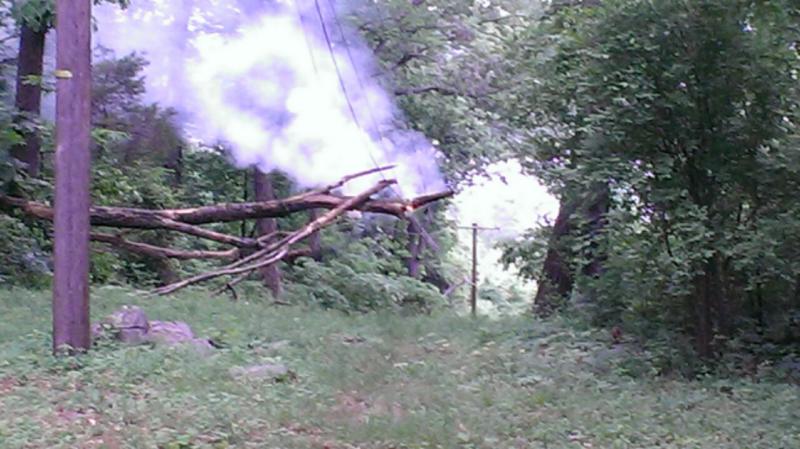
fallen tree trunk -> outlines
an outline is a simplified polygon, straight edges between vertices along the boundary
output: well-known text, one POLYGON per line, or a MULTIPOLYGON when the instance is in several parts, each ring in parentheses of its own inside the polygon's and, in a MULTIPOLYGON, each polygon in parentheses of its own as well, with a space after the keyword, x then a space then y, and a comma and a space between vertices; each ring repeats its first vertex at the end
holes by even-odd
MULTIPOLYGON (((415 210, 453 195, 451 191, 425 195, 409 200, 371 199, 372 195, 380 192, 396 182, 392 180, 382 180, 373 187, 355 196, 346 196, 330 193, 352 179, 385 170, 392 167, 381 167, 345 177, 337 183, 281 200, 223 204, 191 208, 161 210, 119 207, 91 207, 91 225, 132 230, 166 230, 190 235, 234 247, 226 250, 186 250, 169 248, 126 239, 126 230, 115 234, 92 232, 92 241, 111 245, 122 250, 161 260, 217 259, 230 262, 219 269, 170 284, 156 290, 156 294, 167 294, 197 283, 223 276, 238 276, 226 285, 231 286, 246 278, 252 271, 266 267, 281 261, 288 261, 312 254, 313 248, 290 248, 329 225, 346 212, 354 210, 395 216, 409 221, 427 235, 411 213, 415 210), (231 235, 201 227, 207 224, 281 217, 300 211, 329 210, 294 232, 276 232, 255 238, 231 235)), ((53 221, 53 209, 45 204, 14 197, 0 196, 0 209, 16 210, 34 218, 53 221)))
MULTIPOLYGON (((96 206, 91 208, 91 225, 136 229, 166 229, 184 232, 192 229, 183 225, 197 225, 238 221, 252 219, 285 217, 297 212, 318 209, 335 209, 353 198, 329 193, 317 193, 309 195, 300 195, 281 200, 258 202, 221 204, 194 208, 157 210, 133 208, 96 206)), ((447 191, 406 200, 369 200, 352 209, 357 211, 390 215, 403 218, 410 212, 426 205, 452 196, 454 192, 447 191)), ((53 209, 45 204, 14 197, 0 196, 0 206, 10 209, 17 209, 34 218, 52 221, 53 209)), ((227 236, 225 243, 235 244, 239 246, 249 246, 255 243, 239 237, 227 236)), ((196 236, 218 240, 205 234, 196 236)))
POLYGON ((200 274, 176 283, 156 289, 154 293, 161 295, 169 294, 194 284, 222 276, 246 274, 278 262, 288 254, 290 246, 306 238, 315 232, 334 222, 340 216, 349 210, 356 209, 361 204, 369 200, 372 195, 381 191, 396 182, 394 181, 381 181, 374 187, 344 202, 337 207, 272 245, 246 258, 215 271, 200 274), (253 260, 253 264, 246 264, 253 260))

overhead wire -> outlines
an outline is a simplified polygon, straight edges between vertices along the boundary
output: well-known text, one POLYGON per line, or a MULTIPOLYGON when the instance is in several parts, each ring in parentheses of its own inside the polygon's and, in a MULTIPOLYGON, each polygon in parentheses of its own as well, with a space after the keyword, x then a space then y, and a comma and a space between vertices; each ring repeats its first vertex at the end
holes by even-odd
MULTIPOLYGON (((332 0, 327 0, 331 15, 341 37, 349 62, 366 102, 367 110, 372 125, 378 135, 380 147, 384 146, 386 139, 375 115, 368 95, 365 83, 358 70, 353 53, 348 42, 342 25, 332 0)), ((320 23, 321 30, 335 70, 341 90, 351 116, 356 126, 369 135, 368 131, 362 125, 354 106, 344 78, 342 70, 339 65, 325 18, 318 0, 313 0, 316 13, 320 23)), ((418 231, 434 250, 438 249, 438 245, 419 220, 410 215, 406 218, 411 221, 418 231)), ((297 2, 300 0, 293 0, 312 61, 314 63, 313 47, 307 35, 301 10, 297 2)), ((380 165, 365 141, 365 149, 375 167, 378 168, 380 165)), ((400 199, 404 197, 394 184, 389 187, 400 199)), ((319 72, 315 63, 315 74, 319 79, 319 72)), ((379 174, 386 181, 382 170, 379 174)))
POLYGON ((305 20, 304 20, 302 12, 296 0, 293 0, 292 3, 294 7, 307 48, 314 73, 315 77, 319 79, 319 69, 317 65, 316 59, 314 55, 313 46, 306 30, 305 20))
MULTIPOLYGON (((347 106, 356 126, 366 132, 360 122, 346 85, 343 74, 338 62, 330 35, 318 0, 313 0, 315 8, 332 62, 347 106)), ((368 145, 365 145, 366 152, 377 169, 380 165, 372 153, 368 145)), ((358 77, 355 65, 351 67, 358 77)), ((344 42, 345 47, 349 54, 349 46, 344 42)), ((336 21, 336 15, 334 10, 332 15, 336 21)), ((371 111, 370 105, 367 105, 367 109, 371 111)), ((383 177, 382 173, 379 174, 383 177)))

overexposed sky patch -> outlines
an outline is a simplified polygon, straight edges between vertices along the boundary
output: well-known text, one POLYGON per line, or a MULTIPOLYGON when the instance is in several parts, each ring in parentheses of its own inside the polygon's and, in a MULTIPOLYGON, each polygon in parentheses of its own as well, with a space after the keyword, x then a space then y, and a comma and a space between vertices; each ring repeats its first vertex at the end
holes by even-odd
POLYGON ((523 174, 519 162, 513 160, 492 165, 488 171, 493 174, 491 179, 481 180, 457 195, 454 203, 453 216, 463 226, 469 226, 472 222, 485 227, 499 227, 498 231, 487 232, 483 235, 491 240, 515 237, 546 219, 553 220, 558 212, 558 202, 536 178, 523 174))

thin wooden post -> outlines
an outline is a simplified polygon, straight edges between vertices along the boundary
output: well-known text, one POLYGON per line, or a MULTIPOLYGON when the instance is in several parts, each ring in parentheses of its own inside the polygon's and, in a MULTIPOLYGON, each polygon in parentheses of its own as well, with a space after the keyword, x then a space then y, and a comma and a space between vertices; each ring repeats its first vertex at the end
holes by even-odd
POLYGON ((472 277, 470 301, 471 313, 474 318, 477 314, 477 284, 478 280, 477 263, 477 243, 478 227, 477 223, 472 223, 472 277))
POLYGON ((58 354, 66 347, 71 352, 82 352, 89 349, 91 341, 89 306, 90 175, 91 159, 90 149, 91 45, 91 0, 57 0, 57 71, 55 182, 54 244, 53 321, 53 351, 58 354))
POLYGON ((478 254, 477 243, 479 231, 496 231, 500 229, 496 227, 480 227, 477 223, 473 223, 470 227, 463 227, 459 226, 458 229, 471 230, 472 232, 472 267, 471 280, 470 303, 470 307, 472 316, 476 316, 477 314, 478 279, 478 263, 477 258, 478 254))

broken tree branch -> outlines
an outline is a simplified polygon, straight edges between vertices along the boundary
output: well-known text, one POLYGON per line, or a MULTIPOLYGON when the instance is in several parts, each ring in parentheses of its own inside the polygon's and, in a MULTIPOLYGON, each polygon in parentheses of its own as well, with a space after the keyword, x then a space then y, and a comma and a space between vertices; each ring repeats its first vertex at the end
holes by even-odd
MULTIPOLYGON (((408 200, 396 199, 372 199, 373 195, 384 190, 396 181, 384 179, 371 188, 355 196, 344 196, 332 192, 354 179, 389 170, 394 166, 383 166, 349 175, 335 183, 284 199, 258 202, 221 204, 190 208, 160 210, 122 207, 92 207, 90 213, 91 225, 118 228, 114 233, 95 232, 90 235, 93 241, 113 246, 122 250, 156 259, 216 259, 228 262, 225 266, 211 272, 202 274, 160 288, 153 293, 165 295, 203 281, 223 276, 237 276, 226 284, 231 287, 247 277, 252 271, 282 261, 288 261, 313 254, 310 248, 291 249, 291 247, 329 225, 346 212, 352 210, 389 215, 410 220, 432 242, 431 247, 435 249, 435 242, 424 230, 412 212, 453 195, 452 191, 433 193, 408 200), (267 218, 283 217, 304 210, 328 210, 295 232, 278 232, 256 238, 231 235, 206 228, 201 225, 267 218), (189 250, 168 248, 130 239, 129 234, 134 230, 169 230, 209 240, 234 247, 226 250, 189 250)), ((37 219, 53 221, 54 211, 49 205, 19 198, 0 195, 0 210, 15 210, 37 219)))
POLYGON ((118 235, 114 235, 101 233, 91 233, 91 240, 94 241, 108 244, 130 252, 160 259, 164 259, 169 258, 181 260, 200 259, 213 259, 234 260, 238 258, 239 254, 239 249, 235 248, 223 251, 197 250, 179 250, 157 246, 140 242, 130 241, 118 235))
MULTIPOLYGON (((95 226, 138 229, 169 229, 219 241, 220 237, 211 231, 186 228, 181 224, 196 225, 230 222, 251 219, 284 217, 296 212, 315 209, 335 209, 353 198, 327 193, 309 193, 281 200, 258 202, 221 204, 194 208, 157 210, 133 208, 96 206, 91 208, 91 223, 95 226)), ((416 197, 408 201, 398 200, 370 200, 359 204, 354 210, 404 217, 408 213, 427 204, 452 196, 452 190, 416 197)), ((0 206, 10 209, 17 209, 32 217, 52 221, 54 211, 47 205, 14 197, 0 196, 0 206)), ((237 237, 225 239, 227 243, 242 247, 256 246, 254 241, 237 237)))
POLYGON ((277 262, 284 258, 287 254, 290 246, 304 239, 313 233, 329 225, 348 210, 354 209, 368 201, 372 195, 385 189, 397 181, 386 180, 380 182, 373 187, 360 194, 345 201, 333 209, 272 245, 259 251, 248 257, 221 269, 197 275, 175 283, 157 289, 152 293, 160 295, 166 295, 194 284, 227 275, 236 275, 250 272, 277 262), (255 261, 251 264, 247 265, 249 261, 255 261))

